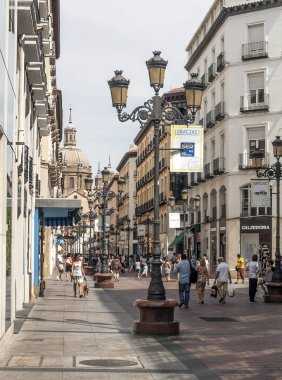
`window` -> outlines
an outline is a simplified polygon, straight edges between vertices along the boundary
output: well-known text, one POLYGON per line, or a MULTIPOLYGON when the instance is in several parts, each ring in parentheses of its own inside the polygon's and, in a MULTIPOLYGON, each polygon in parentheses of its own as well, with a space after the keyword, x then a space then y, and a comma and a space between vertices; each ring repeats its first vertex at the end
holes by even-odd
POLYGON ((264 207, 251 207, 251 189, 250 185, 247 186, 241 189, 241 216, 252 216, 267 215, 271 215, 271 206, 270 208, 264 207))
POLYGON ((74 189, 74 177, 70 177, 70 189, 74 189))
POLYGON ((251 128, 247 130, 248 136, 248 142, 249 154, 255 149, 257 148, 263 152, 265 153, 265 131, 264 127, 259 127, 261 128, 251 128))
POLYGON ((249 74, 248 77, 249 85, 250 101, 251 105, 262 103, 264 103, 264 74, 263 72, 261 73, 249 74))
POLYGON ((248 42, 251 43, 259 42, 264 41, 264 24, 257 24, 253 25, 249 25, 248 28, 248 42))

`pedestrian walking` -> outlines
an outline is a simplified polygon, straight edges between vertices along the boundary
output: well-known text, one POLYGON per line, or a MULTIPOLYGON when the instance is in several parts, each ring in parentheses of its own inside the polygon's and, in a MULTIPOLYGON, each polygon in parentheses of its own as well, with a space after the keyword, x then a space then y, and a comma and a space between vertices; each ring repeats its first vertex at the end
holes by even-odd
POLYGON ((83 288, 82 290, 83 279, 85 276, 84 269, 83 271, 82 263, 80 259, 79 254, 76 254, 72 265, 72 269, 73 285, 74 297, 78 296, 77 295, 77 288, 78 286, 79 293, 79 297, 82 298, 83 296, 83 288))
POLYGON ((170 281, 171 265, 170 260, 167 258, 166 258, 163 264, 163 267, 165 276, 165 280, 166 282, 170 281))
POLYGON ((245 258, 241 257, 241 254, 237 254, 237 261, 235 269, 236 269, 237 275, 237 280, 236 284, 239 283, 239 279, 241 278, 242 282, 243 285, 244 281, 244 259, 245 258))
POLYGON ((219 303, 224 304, 225 304, 225 299, 227 294, 228 284, 228 279, 230 284, 232 284, 231 276, 230 271, 228 265, 224 262, 224 258, 219 256, 218 261, 218 265, 214 282, 217 286, 218 292, 221 298, 220 297, 219 303))
POLYGON ((142 273, 141 274, 139 278, 140 279, 144 274, 144 277, 148 278, 148 266, 146 262, 143 267, 142 273))
POLYGON ((65 267, 66 281, 68 281, 70 275, 71 278, 72 266, 72 259, 70 253, 68 253, 65 261, 65 267))
POLYGON ((196 282, 196 287, 199 299, 199 303, 204 304, 204 299, 206 283, 207 284, 209 285, 209 276, 205 258, 201 258, 200 261, 199 265, 196 268, 198 275, 197 284, 196 282))
POLYGON ((118 257, 116 256, 115 256, 111 263, 111 268, 114 275, 114 281, 119 281, 119 277, 121 268, 122 268, 121 263, 118 257))
POLYGON ((171 264, 172 268, 171 267, 172 273, 175 269, 176 263, 177 260, 176 259, 175 253, 173 252, 171 257, 170 260, 171 260, 171 264))
POLYGON ((62 275, 64 271, 64 260, 63 256, 59 251, 57 254, 56 260, 56 264, 58 271, 59 275, 55 278, 58 280, 61 280, 62 282, 62 275))
POLYGON ((246 269, 249 273, 249 295, 250 303, 255 303, 255 297, 257 289, 258 279, 259 268, 258 261, 258 256, 259 255, 256 254, 252 255, 252 260, 247 263, 246 269))
POLYGON ((176 266, 177 278, 179 290, 179 305, 177 306, 181 307, 184 303, 185 304, 185 308, 189 308, 190 290, 190 285, 191 287, 190 280, 191 266, 188 260, 187 261, 187 257, 186 253, 181 255, 181 260, 176 266))
POLYGON ((139 280, 140 276, 141 266, 140 257, 138 256, 137 255, 135 263, 136 276, 139 280))
POLYGON ((206 255, 203 255, 203 257, 205 260, 207 270, 209 273, 209 262, 206 255))
POLYGON ((135 258, 132 254, 130 257, 129 263, 129 267, 128 272, 132 272, 130 271, 135 270, 135 258))

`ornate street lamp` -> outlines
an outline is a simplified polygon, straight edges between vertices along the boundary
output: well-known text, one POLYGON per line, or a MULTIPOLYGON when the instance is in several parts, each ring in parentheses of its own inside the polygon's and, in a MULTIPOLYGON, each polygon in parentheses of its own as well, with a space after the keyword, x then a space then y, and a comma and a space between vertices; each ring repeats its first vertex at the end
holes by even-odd
POLYGON ((265 297, 265 302, 282 302, 282 276, 281 261, 282 259, 280 249, 280 182, 282 175, 282 163, 279 161, 282 156, 282 141, 278 135, 272 143, 273 147, 273 154, 277 161, 267 169, 261 169, 262 165, 262 159, 265 153, 256 149, 250 153, 253 160, 253 167, 256 168, 256 173, 258 178, 266 178, 270 180, 275 179, 276 181, 276 238, 275 261, 275 270, 273 274, 272 283, 266 284, 268 288, 268 293, 265 297))
MULTIPOLYGON (((161 52, 155 51, 152 58, 146 62, 150 80, 150 86, 154 88, 155 95, 142 105, 135 108, 131 114, 122 111, 126 105, 129 82, 130 81, 121 76, 122 71, 116 71, 114 76, 108 83, 111 91, 112 99, 112 104, 117 110, 119 121, 124 122, 130 120, 134 122, 138 121, 142 127, 149 125, 154 126, 154 225, 154 245, 152 267, 152 274, 147 297, 148 301, 166 301, 165 289, 162 280, 161 272, 160 229, 159 206, 159 150, 160 124, 165 125, 171 125, 181 121, 189 124, 194 122, 196 113, 201 104, 201 95, 204 90, 204 86, 197 78, 196 74, 192 76, 192 79, 184 84, 187 104, 189 105, 186 117, 175 107, 168 103, 159 95, 159 91, 163 86, 167 62, 160 56, 161 52)), ((179 329, 179 325, 172 324, 175 331, 179 329)), ((144 326, 138 326, 141 330, 144 326)), ((164 334, 168 332, 163 331, 164 334)))

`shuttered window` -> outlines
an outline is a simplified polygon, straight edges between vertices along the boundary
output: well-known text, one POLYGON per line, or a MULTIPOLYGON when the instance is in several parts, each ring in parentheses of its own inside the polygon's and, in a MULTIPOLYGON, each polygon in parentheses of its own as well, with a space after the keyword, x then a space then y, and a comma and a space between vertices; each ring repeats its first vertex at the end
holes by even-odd
POLYGON ((255 24, 257 25, 252 25, 248 26, 248 42, 251 43, 264 41, 264 24, 255 24))

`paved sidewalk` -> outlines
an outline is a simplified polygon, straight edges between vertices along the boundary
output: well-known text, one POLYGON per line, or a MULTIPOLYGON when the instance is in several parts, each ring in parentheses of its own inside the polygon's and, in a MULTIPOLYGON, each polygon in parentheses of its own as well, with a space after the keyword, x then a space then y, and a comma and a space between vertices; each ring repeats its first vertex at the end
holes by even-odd
MULTIPOLYGON (((282 305, 264 304, 260 296, 257 304, 248 304, 246 286, 239 286, 236 297, 228 299, 226 305, 219 305, 217 300, 212 299, 207 292, 205 305, 198 304, 195 290, 191 291, 190 309, 177 309, 175 314, 181 325, 181 334, 175 337, 143 337, 132 335, 133 320, 138 318, 138 312, 133 306, 134 299, 146 297, 146 290, 150 280, 136 280, 133 274, 124 274, 114 290, 94 289, 92 280, 88 298, 74 298, 70 282, 58 282, 55 277, 47 281, 47 287, 44 298, 38 299, 18 335, 14 335, 8 346, 0 347, 0 379, 28 379, 32 380, 61 379, 102 379, 130 380, 165 379, 200 379, 207 380, 220 379, 224 380, 249 379, 282 379, 281 343, 282 331, 281 313, 282 305)), ((165 283, 168 298, 177 298, 177 283, 165 283)))

